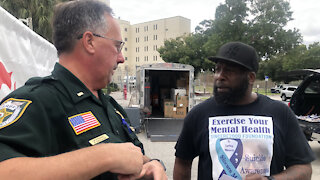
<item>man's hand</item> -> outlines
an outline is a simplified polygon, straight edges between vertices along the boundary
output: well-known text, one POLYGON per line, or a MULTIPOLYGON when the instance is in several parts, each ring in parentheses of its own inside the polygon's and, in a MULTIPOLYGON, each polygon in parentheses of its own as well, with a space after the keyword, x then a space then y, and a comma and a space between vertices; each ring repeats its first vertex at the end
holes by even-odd
POLYGON ((248 174, 247 176, 246 174, 245 180, 267 180, 267 178, 259 174, 248 174))
POLYGON ((134 176, 138 176, 142 170, 143 166, 143 155, 140 148, 136 146, 131 143, 116 143, 114 144, 108 144, 108 147, 107 147, 110 152, 115 152, 111 155, 110 159, 113 164, 114 164, 110 169, 109 171, 114 173, 123 174, 129 174, 134 176))
POLYGON ((164 168, 161 163, 155 160, 154 160, 144 164, 142 170, 138 176, 134 175, 119 175, 118 178, 120 180, 133 180, 137 179, 148 180, 167 180, 168 178, 165 172, 164 168))
MULTIPOLYGON (((285 170, 278 174, 272 175, 274 179, 279 180, 295 179, 304 180, 310 180, 311 178, 312 172, 312 168, 310 163, 308 164, 304 164, 294 165, 289 167, 285 170)), ((248 174, 245 178, 245 180, 267 180, 267 178, 263 176, 256 174, 248 174)))

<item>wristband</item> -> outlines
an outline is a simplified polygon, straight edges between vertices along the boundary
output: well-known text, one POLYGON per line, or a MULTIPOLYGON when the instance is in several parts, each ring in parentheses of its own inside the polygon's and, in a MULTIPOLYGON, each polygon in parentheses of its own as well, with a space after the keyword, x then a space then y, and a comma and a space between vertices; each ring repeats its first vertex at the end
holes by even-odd
POLYGON ((264 176, 269 180, 274 180, 276 179, 272 176, 264 176))
POLYGON ((158 161, 163 167, 165 172, 166 170, 166 168, 162 160, 158 159, 150 159, 149 162, 153 161, 154 160, 158 161))

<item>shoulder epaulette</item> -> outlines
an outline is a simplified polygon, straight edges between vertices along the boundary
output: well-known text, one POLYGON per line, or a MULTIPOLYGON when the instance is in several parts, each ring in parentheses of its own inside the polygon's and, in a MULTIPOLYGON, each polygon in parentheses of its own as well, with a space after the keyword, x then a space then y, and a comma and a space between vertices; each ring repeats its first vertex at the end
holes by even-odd
POLYGON ((26 85, 34 85, 41 84, 41 83, 50 81, 54 80, 54 77, 50 75, 51 76, 41 77, 34 77, 29 79, 25 84, 26 85))

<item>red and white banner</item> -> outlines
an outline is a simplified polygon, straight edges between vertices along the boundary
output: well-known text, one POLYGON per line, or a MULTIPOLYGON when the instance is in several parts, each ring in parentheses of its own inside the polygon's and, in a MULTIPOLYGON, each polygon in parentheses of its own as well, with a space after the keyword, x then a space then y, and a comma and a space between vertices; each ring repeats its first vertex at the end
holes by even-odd
POLYGON ((44 76, 49 75, 52 70, 55 63, 58 59, 55 47, 49 42, 37 34, 24 24, 1 7, 0 8, 0 81, 0 100, 12 91, 22 86, 30 77, 39 76, 44 76))

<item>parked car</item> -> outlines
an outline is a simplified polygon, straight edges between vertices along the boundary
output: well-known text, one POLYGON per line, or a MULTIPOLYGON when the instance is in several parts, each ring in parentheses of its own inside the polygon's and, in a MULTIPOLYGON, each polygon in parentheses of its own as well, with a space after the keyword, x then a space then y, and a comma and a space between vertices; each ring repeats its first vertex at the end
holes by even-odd
POLYGON ((294 93, 290 101, 289 106, 297 116, 299 121, 299 124, 308 140, 315 140, 320 142, 320 84, 320 69, 314 70, 308 69, 297 71, 293 73, 300 77, 304 77, 304 80, 300 84, 297 89, 294 93))
POLYGON ((291 98, 294 92, 297 88, 297 86, 285 86, 287 87, 283 87, 280 92, 280 96, 282 100, 282 101, 286 101, 286 100, 291 98))
POLYGON ((275 87, 271 88, 270 91, 272 93, 280 93, 281 89, 283 89, 283 85, 281 84, 277 84, 279 85, 275 85, 275 87))

